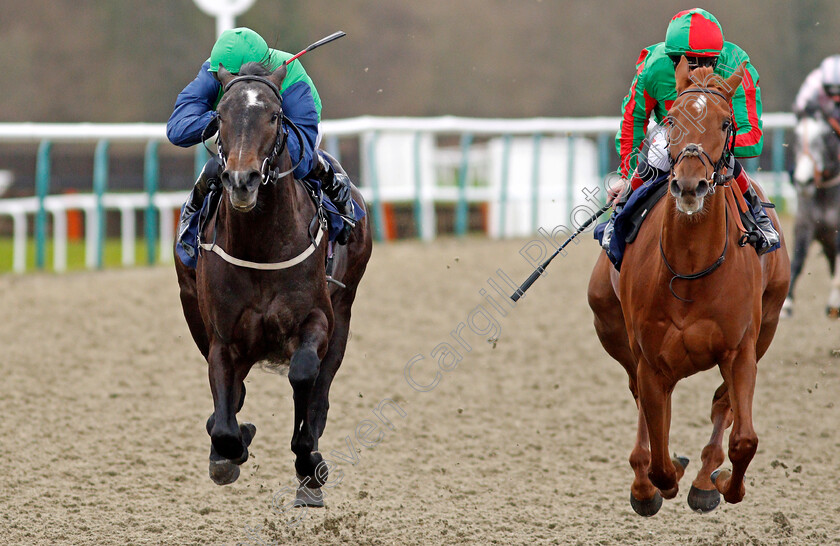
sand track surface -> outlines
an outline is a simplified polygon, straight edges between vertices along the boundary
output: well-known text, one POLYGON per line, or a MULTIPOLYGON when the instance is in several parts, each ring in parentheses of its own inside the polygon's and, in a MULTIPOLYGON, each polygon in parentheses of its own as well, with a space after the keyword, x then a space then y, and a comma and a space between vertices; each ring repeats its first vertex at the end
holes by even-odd
POLYGON ((254 370, 247 380, 248 396, 240 419, 255 422, 258 431, 237 483, 216 487, 207 476, 208 438, 203 426, 213 407, 204 363, 190 338, 180 308, 174 270, 166 267, 57 275, 0 276, 0 377, 0 458, 0 543, 9 544, 554 544, 621 544, 772 545, 840 543, 840 398, 840 360, 831 354, 840 347, 839 325, 822 315, 829 282, 825 261, 812 254, 800 283, 795 319, 781 323, 774 344, 760 364, 753 416, 761 444, 748 472, 745 501, 702 516, 691 512, 685 499, 710 431, 710 401, 720 377, 716 369, 681 382, 674 393, 671 449, 692 459, 679 494, 650 519, 638 517, 628 503, 632 472, 627 460, 634 441, 636 414, 623 369, 599 347, 586 301, 586 285, 598 248, 587 238, 556 261, 513 310, 487 284, 500 269, 518 283, 531 271, 519 251, 527 241, 441 240, 433 245, 405 242, 377 246, 358 294, 346 359, 333 384, 328 425, 320 446, 325 458, 335 462, 332 489, 325 489, 327 508, 285 513, 271 506, 290 500, 283 488, 294 486, 291 389, 285 377, 254 370), (431 352, 447 348, 455 348, 439 368, 431 352), (411 387, 405 376, 406 364, 413 359, 411 387), (506 317, 480 291, 493 295, 506 317))

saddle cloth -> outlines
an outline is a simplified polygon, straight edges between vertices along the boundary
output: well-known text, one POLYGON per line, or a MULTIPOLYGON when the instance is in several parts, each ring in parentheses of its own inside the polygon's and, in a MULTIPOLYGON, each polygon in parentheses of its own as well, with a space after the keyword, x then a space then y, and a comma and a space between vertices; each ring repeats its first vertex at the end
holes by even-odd
MULTIPOLYGON (((668 174, 650 182, 638 188, 630 197, 624 207, 614 220, 614 232, 607 255, 619 272, 626 245, 632 243, 635 239, 643 222, 652 208, 657 204, 668 189, 668 174)), ((597 225, 593 234, 600 245, 607 222, 597 225)))

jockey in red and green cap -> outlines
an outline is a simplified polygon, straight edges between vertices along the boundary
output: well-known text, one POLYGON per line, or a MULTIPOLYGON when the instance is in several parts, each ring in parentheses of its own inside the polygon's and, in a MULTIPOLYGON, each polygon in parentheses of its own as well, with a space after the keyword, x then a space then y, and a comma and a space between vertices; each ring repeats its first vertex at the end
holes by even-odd
MULTIPOLYGON (((745 51, 733 43, 725 41, 720 24, 712 14, 699 8, 678 12, 669 23, 664 41, 643 49, 636 63, 635 74, 628 93, 622 103, 622 122, 616 137, 616 149, 620 158, 620 174, 624 179, 632 178, 628 189, 616 205, 616 213, 620 211, 631 191, 643 183, 666 174, 670 171, 667 150, 667 139, 656 136, 663 130, 658 126, 647 136, 647 128, 651 114, 658 124, 664 119, 677 96, 676 87, 675 68, 682 56, 686 57, 691 69, 703 66, 712 66, 718 75, 727 78, 745 62, 745 69, 742 83, 731 100, 735 128, 735 143, 734 154, 736 158, 756 157, 761 153, 763 145, 761 92, 758 86, 759 76, 745 51), (654 150, 660 153, 647 155, 654 150)), ((779 246, 779 238, 740 164, 736 160, 731 171, 753 210, 753 217, 745 219, 750 228, 751 237, 760 255, 779 246)), ((609 225, 602 241, 607 249, 613 231, 609 225)))
MULTIPOLYGON (((215 109, 224 92, 216 77, 220 64, 229 72, 237 74, 243 65, 249 62, 260 62, 273 71, 294 55, 270 48, 259 34, 249 28, 236 28, 222 32, 212 48, 210 58, 203 63, 195 79, 186 86, 177 97, 174 110, 167 124, 167 136, 172 143, 184 147, 192 146, 213 135, 217 129, 217 113, 215 109)), ((340 244, 346 243, 354 223, 355 212, 350 194, 350 181, 346 174, 338 171, 317 151, 320 140, 321 100, 313 83, 298 59, 287 64, 287 73, 280 88, 284 115, 299 128, 302 138, 300 142, 294 131, 289 132, 286 142, 290 155, 297 158, 302 151, 302 160, 293 173, 297 180, 317 183, 345 218, 345 226, 336 239, 340 244)), ((214 155, 205 165, 182 212, 178 236, 179 242, 191 258, 196 250, 182 239, 190 223, 190 219, 199 209, 212 186, 220 186, 221 164, 214 155)))

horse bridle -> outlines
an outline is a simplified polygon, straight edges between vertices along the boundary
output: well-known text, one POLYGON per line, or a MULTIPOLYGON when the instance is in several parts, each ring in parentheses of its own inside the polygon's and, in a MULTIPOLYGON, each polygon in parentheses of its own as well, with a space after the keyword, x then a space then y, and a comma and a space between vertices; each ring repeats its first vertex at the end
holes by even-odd
MULTIPOLYGON (((292 173, 304 159, 303 138, 300 129, 288 118, 284 115, 282 105, 283 101, 279 88, 272 82, 265 77, 254 75, 242 75, 234 78, 225 85, 224 90, 225 94, 234 84, 251 81, 261 83, 269 87, 280 103, 280 109, 277 133, 271 153, 263 160, 260 170, 263 186, 270 182, 274 184, 282 178, 292 173), (296 163, 288 170, 281 172, 273 166, 276 160, 286 147, 288 133, 282 129, 286 126, 290 127, 296 134, 299 144, 299 156, 296 163)), ((218 117, 219 121, 219 128, 216 141, 219 159, 223 169, 226 169, 226 157, 221 140, 221 121, 218 117)), ((212 154, 213 152, 207 148, 204 132, 202 138, 206 149, 212 154)), ((213 124, 208 124, 205 130, 213 124)))
MULTIPOLYGON (((692 143, 687 145, 675 158, 671 158, 670 176, 673 177, 676 166, 683 160, 689 157, 698 157, 705 167, 708 171, 706 160, 713 169, 712 182, 709 186, 709 193, 713 194, 716 186, 726 184, 733 178, 732 174, 721 174, 729 165, 730 159, 734 157, 735 138, 734 129, 734 119, 732 114, 726 128, 726 143, 718 161, 714 162, 701 146, 692 143)), ((696 280, 709 275, 721 266, 725 260, 728 244, 729 214, 728 207, 725 206, 725 243, 722 253, 714 263, 699 272, 688 274, 681 274, 676 272, 665 256, 661 235, 659 241, 660 255, 669 272, 673 275, 669 283, 669 289, 674 297, 683 302, 690 303, 694 301, 677 296, 673 288, 673 282, 678 279, 685 280, 696 280)), ((677 98, 689 93, 709 93, 721 97, 728 104, 728 99, 717 90, 708 88, 693 88, 682 91, 677 98)))
MULTIPOLYGON (((708 174, 708 165, 713 169, 709 193, 714 193, 716 186, 723 185, 732 180, 732 174, 721 174, 728 167, 732 158, 734 158, 735 139, 734 126, 734 117, 730 111, 730 118, 727 123, 724 148, 718 161, 713 161, 706 151, 700 145, 692 143, 685 146, 675 158, 670 158, 670 173, 673 177, 675 167, 685 159, 691 157, 699 158, 708 174)), ((709 88, 693 88, 682 91, 677 98, 690 93, 713 94, 723 99, 727 105, 730 101, 717 90, 709 88)))

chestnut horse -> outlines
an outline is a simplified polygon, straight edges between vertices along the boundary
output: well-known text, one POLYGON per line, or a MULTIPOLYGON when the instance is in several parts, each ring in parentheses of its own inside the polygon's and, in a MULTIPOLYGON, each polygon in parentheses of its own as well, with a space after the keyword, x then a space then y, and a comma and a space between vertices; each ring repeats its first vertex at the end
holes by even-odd
MULTIPOLYGON (((631 505, 637 513, 649 517, 658 511, 664 498, 674 498, 689 459, 669 456, 669 437, 672 391, 679 380, 717 365, 724 381, 714 394, 711 409, 712 435, 701 456, 702 462, 688 496, 688 503, 695 511, 710 512, 720 503, 720 493, 730 504, 740 502, 745 494, 744 475, 759 443, 752 421, 752 405, 758 360, 764 355, 774 335, 789 282, 789 261, 783 238, 780 250, 759 257, 751 246, 740 246, 739 217, 736 207, 742 196, 725 172, 733 133, 731 98, 742 82, 742 68, 725 81, 706 67, 690 72, 684 57, 675 70, 678 96, 669 112, 671 169, 668 195, 650 211, 634 242, 626 248, 620 275, 612 266, 605 253, 600 254, 589 282, 588 297, 598 336, 605 350, 625 368, 638 410, 637 438, 629 459, 635 475, 631 488, 631 505), (733 423, 728 453, 733 470, 713 473, 724 462, 723 433, 733 423)), ((780 224, 774 212, 769 211, 776 226, 780 224)))
MULTIPOLYGON (((251 423, 237 424, 236 414, 245 403, 245 379, 254 363, 264 362, 287 369, 294 396, 294 422, 291 448, 296 456, 295 467, 300 482, 297 503, 323 507, 320 488, 328 478, 328 467, 318 451, 318 442, 326 424, 329 388, 344 355, 350 324, 351 307, 371 252, 371 234, 367 221, 357 223, 347 245, 336 248, 332 276, 338 283, 328 284, 325 263, 328 242, 323 232, 325 225, 305 187, 292 178, 293 161, 286 146, 286 133, 297 129, 283 114, 279 88, 286 73, 285 64, 272 72, 257 63, 245 64, 237 78, 220 66, 218 77, 225 91, 218 105, 223 194, 215 218, 201 232, 202 250, 195 270, 187 268, 175 255, 182 307, 193 338, 207 362, 214 409, 205 426, 211 438, 210 477, 220 486, 237 480, 240 465, 245 461, 256 429, 251 423)), ((354 200, 363 204, 362 195, 353 187, 354 200)))

